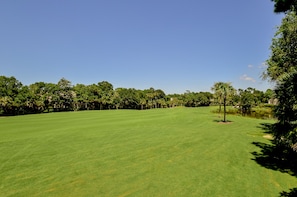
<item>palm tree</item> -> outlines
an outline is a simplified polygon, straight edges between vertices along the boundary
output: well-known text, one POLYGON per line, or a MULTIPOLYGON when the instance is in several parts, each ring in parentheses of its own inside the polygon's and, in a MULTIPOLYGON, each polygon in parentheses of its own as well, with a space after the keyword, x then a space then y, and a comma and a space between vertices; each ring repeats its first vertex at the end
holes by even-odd
POLYGON ((226 107, 227 103, 231 97, 232 96, 235 94, 235 90, 232 86, 231 83, 219 82, 218 82, 214 84, 215 85, 211 88, 214 92, 214 95, 218 98, 219 102, 219 114, 221 111, 221 105, 223 102, 224 110, 224 115, 223 122, 226 122, 226 107))
POLYGON ((224 82, 219 82, 215 83, 211 89, 213 92, 214 90, 214 98, 217 98, 219 105, 219 115, 221 112, 221 107, 223 99, 223 94, 222 87, 224 86, 224 82))

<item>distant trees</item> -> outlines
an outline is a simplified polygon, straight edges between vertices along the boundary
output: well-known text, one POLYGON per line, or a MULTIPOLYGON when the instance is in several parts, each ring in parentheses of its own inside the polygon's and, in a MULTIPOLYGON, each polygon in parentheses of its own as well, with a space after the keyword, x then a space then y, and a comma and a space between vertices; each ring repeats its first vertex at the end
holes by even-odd
POLYGON ((198 92, 200 93, 191 92, 187 91, 189 92, 184 93, 183 97, 182 101, 183 100, 186 107, 192 107, 205 106, 209 106, 211 102, 212 97, 213 97, 211 93, 207 92, 198 92))
POLYGON ((250 90, 252 89, 247 88, 249 89, 244 90, 240 89, 238 90, 239 98, 238 106, 240 107, 241 112, 243 115, 250 114, 251 112, 252 107, 255 106, 256 102, 255 101, 255 97, 253 93, 254 92, 250 90))
POLYGON ((221 82, 217 82, 211 87, 213 94, 212 105, 219 105, 218 113, 221 114, 222 108, 223 106, 223 112, 224 114, 223 121, 226 121, 226 113, 254 116, 260 117, 268 115, 270 118, 272 114, 269 113, 273 106, 274 105, 268 104, 275 100, 275 96, 274 93, 271 89, 267 89, 265 92, 249 87, 246 89, 240 89, 236 90, 236 89, 232 87, 230 83, 221 82), (226 109, 226 106, 233 106, 233 109, 226 109), (255 113, 256 107, 260 107, 255 113), (258 113, 262 113, 261 115, 258 113))
POLYGON ((273 91, 271 89, 267 89, 266 92, 263 92, 258 90, 254 88, 248 87, 248 88, 244 90, 242 89, 238 89, 237 94, 238 97, 237 102, 237 106, 239 106, 241 111, 241 114, 246 115, 252 114, 251 113, 251 111, 253 107, 259 106, 262 104, 268 104, 274 97, 273 91))
POLYGON ((26 94, 27 90, 23 89, 22 83, 18 81, 15 77, 10 77, 0 76, 0 105, 4 113, 8 114, 12 114, 15 115, 20 113, 23 109, 22 103, 25 103, 26 98, 26 94))
POLYGON ((0 113, 7 115, 13 115, 33 113, 68 111, 89 110, 122 109, 142 109, 163 108, 179 106, 194 107, 211 105, 212 94, 208 92, 201 92, 197 93, 193 92, 189 92, 182 94, 176 94, 166 95, 163 90, 151 88, 143 90, 139 90, 132 88, 118 88, 114 89, 113 85, 107 81, 103 81, 96 84, 87 85, 81 84, 72 85, 71 81, 64 78, 60 79, 56 84, 52 83, 38 82, 25 86, 14 77, 10 77, 0 76, 0 113))
POLYGON ((72 85, 71 81, 64 78, 60 79, 57 83, 36 82, 27 86, 23 84, 14 77, 0 76, 0 114, 11 115, 50 112, 90 110, 123 109, 137 109, 141 110, 157 108, 164 108, 181 106, 190 107, 194 107, 214 105, 220 105, 219 110, 224 105, 224 122, 226 117, 226 105, 236 105, 241 107, 243 114, 248 112, 250 108, 261 103, 267 103, 273 94, 273 90, 268 90, 264 92, 251 88, 244 90, 239 90, 237 95, 234 88, 228 83, 221 82, 215 83, 212 89, 215 93, 205 92, 195 92, 187 91, 182 94, 170 94, 166 95, 163 90, 151 88, 142 90, 138 90, 133 88, 114 88, 112 84, 106 81, 102 81, 95 84, 86 85, 82 84, 72 85))

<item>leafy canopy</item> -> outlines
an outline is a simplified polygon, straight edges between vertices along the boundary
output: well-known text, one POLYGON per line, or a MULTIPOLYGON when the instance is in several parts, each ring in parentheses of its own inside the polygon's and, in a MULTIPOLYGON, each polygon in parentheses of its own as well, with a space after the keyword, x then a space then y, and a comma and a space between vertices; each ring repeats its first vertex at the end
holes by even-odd
POLYGON ((295 0, 271 0, 275 3, 274 8, 274 12, 276 12, 277 13, 290 11, 297 10, 297 1, 295 0))

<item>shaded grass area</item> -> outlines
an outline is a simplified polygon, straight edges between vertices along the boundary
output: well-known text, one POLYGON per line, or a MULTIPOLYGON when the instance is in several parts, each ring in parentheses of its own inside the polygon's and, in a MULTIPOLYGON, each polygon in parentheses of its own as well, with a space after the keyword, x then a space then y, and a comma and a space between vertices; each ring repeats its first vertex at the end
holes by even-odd
MULTIPOLYGON (((260 165, 266 168, 270 169, 284 173, 286 173, 292 176, 297 176, 297 166, 296 168, 297 160, 297 154, 292 149, 279 144, 274 143, 273 139, 273 137, 269 143, 265 142, 253 142, 254 145, 260 148, 260 151, 256 152, 256 151, 251 153, 256 157, 252 160, 254 160, 260 165)), ((275 129, 277 129, 272 125, 274 124, 269 124, 265 123, 267 124, 261 124, 261 126, 265 133, 268 134, 273 135, 275 129)), ((297 188, 292 188, 288 191, 284 191, 280 192, 280 196, 289 197, 297 196, 297 188)))
POLYGON ((0 191, 2 196, 276 196, 282 191, 287 191, 295 186, 297 182, 295 177, 285 173, 263 167, 253 160, 255 156, 250 153, 261 151, 262 147, 253 145, 252 142, 269 143, 267 139, 263 138, 263 132, 259 125, 263 120, 252 119, 229 115, 228 120, 233 124, 218 124, 216 115, 210 112, 212 108, 177 108, 140 111, 125 110, 111 111, 90 111, 43 114, 1 118, 0 141, 0 191))

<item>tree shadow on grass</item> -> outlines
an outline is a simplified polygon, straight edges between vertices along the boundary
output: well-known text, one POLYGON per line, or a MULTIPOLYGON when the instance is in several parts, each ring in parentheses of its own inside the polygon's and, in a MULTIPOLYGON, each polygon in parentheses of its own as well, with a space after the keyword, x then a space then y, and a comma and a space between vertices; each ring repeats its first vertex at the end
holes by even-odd
POLYGON ((280 195, 282 197, 296 197, 297 195, 297 188, 292 188, 292 190, 291 188, 289 192, 284 192, 286 191, 281 192, 280 195))
POLYGON ((271 134, 273 134, 274 130, 274 124, 268 123, 259 123, 261 124, 257 127, 260 128, 265 131, 264 132, 264 133, 271 134))
MULTIPOLYGON (((297 156, 295 152, 291 149, 290 148, 279 145, 277 145, 272 139, 270 143, 256 142, 252 142, 252 144, 260 148, 259 152, 254 151, 252 154, 255 157, 251 160, 253 160, 260 165, 266 168, 290 174, 291 175, 297 177, 297 170, 296 166, 297 162, 297 156)), ((262 128, 263 129, 265 133, 274 135, 272 134, 275 132, 275 128, 273 124, 269 124, 265 123, 266 124, 261 124, 260 128, 262 128)), ((289 192, 283 191, 280 194, 280 196, 285 197, 290 197, 297 196, 297 188, 292 188, 289 192)))
POLYGON ((227 120, 224 122, 223 120, 215 119, 217 120, 213 120, 213 122, 224 124, 229 124, 233 122, 228 120, 227 120))
POLYGON ((283 147, 279 147, 273 144, 268 144, 260 142, 253 142, 252 144, 262 149, 261 150, 260 152, 252 152, 252 154, 256 157, 252 159, 257 162, 260 165, 269 169, 276 170, 281 172, 291 174, 289 175, 295 176, 297 175, 297 171, 295 165, 297 161, 297 159, 293 157, 293 153, 291 153, 292 151, 284 149, 283 147))

